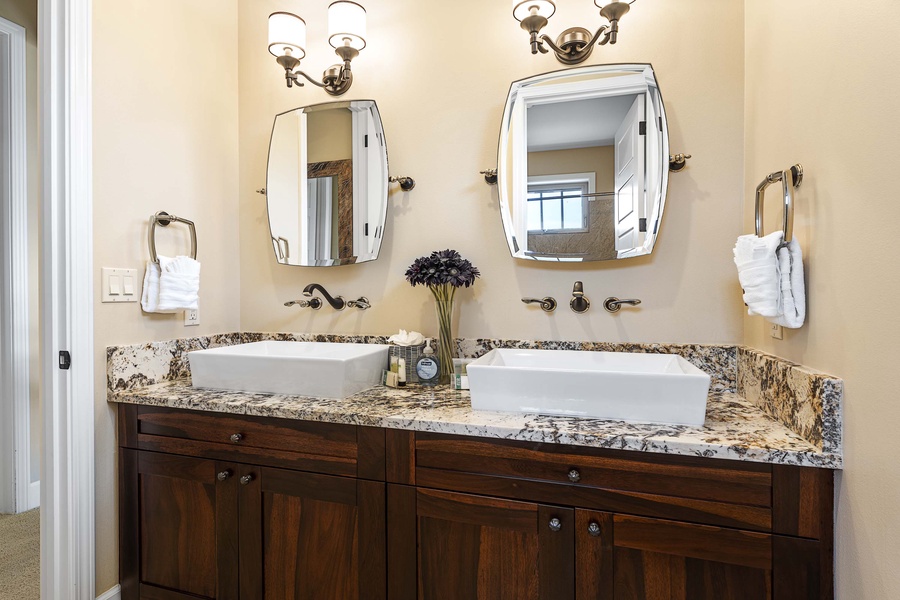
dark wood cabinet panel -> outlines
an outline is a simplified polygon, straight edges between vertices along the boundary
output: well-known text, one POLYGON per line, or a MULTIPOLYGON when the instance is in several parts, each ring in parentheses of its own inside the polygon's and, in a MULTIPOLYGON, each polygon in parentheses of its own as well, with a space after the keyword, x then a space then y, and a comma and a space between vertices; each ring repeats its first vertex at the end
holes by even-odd
POLYGON ((120 409, 135 425, 120 428, 120 438, 125 446, 142 450, 272 466, 352 477, 372 475, 371 455, 381 453, 378 436, 364 434, 364 474, 358 474, 361 449, 358 438, 358 427, 351 425, 306 422, 272 418, 231 415, 218 415, 214 413, 159 407, 139 406, 120 409))
POLYGON ((237 509, 237 490, 233 477, 219 482, 216 475, 234 468, 212 461, 181 456, 123 450, 123 458, 131 467, 123 486, 123 523, 135 527, 136 531, 122 532, 124 547, 123 567, 131 571, 122 581, 124 599, 145 598, 177 598, 185 594, 203 598, 234 599, 238 597, 237 579, 234 567, 238 558, 236 530, 232 521, 237 509))
POLYGON ((772 502, 771 465, 720 460, 712 461, 688 457, 580 448, 555 444, 531 444, 520 442, 423 433, 416 433, 416 467, 463 472, 500 477, 523 479, 582 487, 605 489, 749 506, 770 507, 772 502))
POLYGON ((765 600, 773 597, 772 558, 772 535, 705 526, 614 515, 612 519, 612 560, 614 575, 613 596, 617 600, 765 600))
POLYGON ((574 597, 574 512, 570 509, 461 494, 419 489, 416 493, 415 520, 416 539, 405 542, 417 548, 417 597, 421 600, 436 600, 456 598, 511 600, 562 600, 574 597))
POLYGON ((264 600, 379 600, 385 598, 385 495, 383 483, 241 465, 240 476, 252 479, 240 488, 241 598, 264 600))

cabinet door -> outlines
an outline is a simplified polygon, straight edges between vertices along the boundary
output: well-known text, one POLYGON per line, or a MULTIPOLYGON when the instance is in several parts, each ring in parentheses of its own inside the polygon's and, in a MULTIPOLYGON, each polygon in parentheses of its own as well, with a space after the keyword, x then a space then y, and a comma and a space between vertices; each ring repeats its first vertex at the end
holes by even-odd
POLYGON ((122 552, 121 561, 122 599, 127 600, 165 598, 169 600, 204 598, 222 600, 238 599, 237 550, 237 484, 233 465, 207 460, 150 452, 120 449, 122 485, 120 536, 122 552))
POLYGON ((576 541, 577 550, 576 577, 579 600, 764 600, 772 598, 772 535, 676 522, 578 510, 576 541))
POLYGON ((388 518, 390 531, 389 553, 392 561, 389 585, 392 599, 447 600, 463 599, 482 600, 565 600, 574 598, 574 513, 572 509, 402 486, 389 486, 390 503, 388 518))
POLYGON ((385 596, 385 494, 383 483, 262 467, 240 466, 240 584, 242 600, 383 600, 385 596))

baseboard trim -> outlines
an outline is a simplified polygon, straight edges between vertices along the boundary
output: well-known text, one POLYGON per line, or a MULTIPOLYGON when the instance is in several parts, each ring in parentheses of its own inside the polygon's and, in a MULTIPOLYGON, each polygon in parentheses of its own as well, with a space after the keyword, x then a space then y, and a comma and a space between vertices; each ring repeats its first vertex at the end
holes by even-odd
POLYGON ((36 481, 29 484, 27 496, 27 508, 28 510, 39 507, 40 503, 40 481, 36 481))
POLYGON ((120 600, 121 596, 121 588, 119 584, 117 584, 111 588, 104 593, 98 596, 96 600, 120 600))

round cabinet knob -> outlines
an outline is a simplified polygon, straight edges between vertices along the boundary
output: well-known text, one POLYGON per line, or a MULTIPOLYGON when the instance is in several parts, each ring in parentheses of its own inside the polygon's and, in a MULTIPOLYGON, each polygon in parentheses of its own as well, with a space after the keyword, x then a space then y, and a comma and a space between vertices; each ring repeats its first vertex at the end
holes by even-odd
POLYGON ((243 440, 244 436, 240 433, 235 433, 230 436, 230 441, 234 443, 238 443, 243 440))
POLYGON ((254 478, 253 474, 248 474, 246 475, 245 475, 240 478, 240 482, 242 485, 246 485, 250 483, 254 478))
POLYGON ((579 482, 581 477, 578 469, 573 468, 568 471, 568 477, 569 481, 575 483, 579 482))
POLYGON ((551 531, 557 532, 561 530, 562 526, 561 520, 555 517, 549 521, 549 527, 551 531))
POLYGON ((601 533, 601 528, 599 524, 595 521, 591 521, 588 526, 588 533, 592 536, 599 537, 601 533))
POLYGON ((232 472, 229 468, 217 474, 217 479, 220 481, 224 481, 229 478, 232 474, 232 472))

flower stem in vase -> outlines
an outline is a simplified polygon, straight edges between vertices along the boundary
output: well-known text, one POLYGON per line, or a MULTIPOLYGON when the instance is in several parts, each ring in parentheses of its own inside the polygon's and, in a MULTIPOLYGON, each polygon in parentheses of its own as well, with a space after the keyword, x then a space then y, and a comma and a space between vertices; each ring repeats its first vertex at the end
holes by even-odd
POLYGON ((444 384, 449 384, 453 373, 453 352, 452 347, 453 343, 452 324, 453 301, 455 294, 456 288, 448 284, 428 286, 434 296, 439 329, 438 350, 438 357, 440 369, 440 376, 439 383, 444 384))

